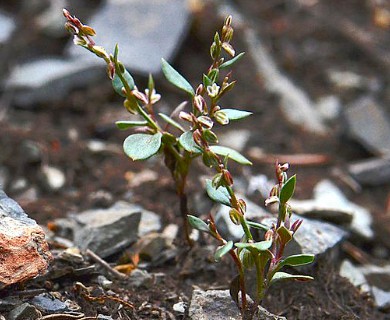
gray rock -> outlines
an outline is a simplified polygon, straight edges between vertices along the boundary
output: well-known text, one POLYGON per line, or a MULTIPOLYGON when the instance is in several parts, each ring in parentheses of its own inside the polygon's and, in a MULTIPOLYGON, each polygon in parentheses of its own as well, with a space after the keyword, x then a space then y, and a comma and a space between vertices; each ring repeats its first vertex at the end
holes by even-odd
POLYGON ((57 191, 61 189, 65 184, 66 182, 66 178, 64 173, 59 169, 55 167, 45 165, 41 167, 41 170, 40 175, 44 188, 50 191, 57 191))
POLYGON ((329 121, 334 120, 340 115, 342 107, 340 99, 336 96, 324 96, 319 99, 316 104, 316 107, 324 119, 329 121))
POLYGON ((30 302, 32 304, 42 312, 47 313, 58 313, 66 311, 70 311, 65 303, 58 299, 53 297, 48 294, 44 293, 34 297, 30 302))
POLYGON ((242 129, 240 130, 232 130, 218 135, 219 144, 228 146, 240 152, 242 152, 243 151, 251 135, 251 131, 246 129, 242 129))
POLYGON ((303 215, 309 215, 312 217, 321 218, 325 213, 328 219, 332 218, 335 221, 339 220, 345 221, 350 219, 352 215, 352 220, 349 227, 354 232, 364 238, 373 238, 373 231, 371 227, 372 221, 372 216, 368 210, 349 201, 339 189, 333 183, 328 180, 322 180, 314 187, 314 200, 291 200, 290 203, 293 209, 293 211, 303 215))
POLYGON ((28 303, 23 303, 11 311, 8 315, 8 320, 26 320, 24 319, 32 320, 39 319, 43 316, 42 315, 34 306, 28 303))
POLYGON ((348 260, 344 260, 341 264, 340 267, 340 271, 339 269, 340 276, 347 278, 351 283, 352 284, 357 287, 362 291, 367 293, 370 289, 366 279, 362 270, 354 265, 348 260))
POLYGON ((68 1, 66 0, 51 0, 48 7, 46 7, 44 11, 36 18, 36 23, 40 29, 46 34, 53 37, 61 37, 66 35, 66 31, 64 27, 64 18, 62 13, 62 9, 67 7, 68 1))
POLYGON ((159 231, 161 228, 161 218, 156 213, 146 210, 142 209, 141 218, 138 229, 138 236, 141 237, 155 231, 159 231))
POLYGON ((0 11, 0 31, 1 29, 0 38, 0 45, 8 40, 15 29, 16 28, 15 19, 4 13, 5 12, 0 11))
POLYGON ((110 316, 99 314, 98 313, 97 320, 112 320, 114 319, 110 316))
POLYGON ((366 160, 361 161, 348 165, 347 169, 349 174, 361 185, 374 186, 382 185, 387 184, 390 180, 390 158, 377 158, 366 160))
MULTIPOLYGON (((99 9, 90 21, 84 21, 96 30, 97 34, 94 38, 96 44, 104 47, 108 51, 113 51, 116 44, 119 44, 119 58, 126 66, 130 71, 137 72, 147 75, 150 73, 159 73, 162 57, 169 61, 173 56, 184 37, 189 25, 189 12, 186 1, 178 0, 133 0, 129 1, 117 0, 108 0, 99 9)), ((72 56, 78 58, 83 57, 86 61, 97 60, 95 56, 83 48, 77 47, 72 44, 67 52, 72 56)))
MULTIPOLYGON (((229 290, 210 290, 204 291, 199 289, 195 289, 192 294, 189 310, 189 319, 194 320, 241 320, 242 318, 238 308, 230 296, 229 290)), ((286 318, 277 316, 271 313, 262 307, 258 307, 253 318, 255 320, 286 320, 286 318)))
POLYGON ((345 114, 349 135, 373 153, 379 155, 390 155, 390 141, 388 137, 390 136, 390 124, 387 115, 382 108, 376 101, 369 97, 364 97, 354 102, 346 109, 345 114))
POLYGON ((84 250, 88 248, 103 258, 115 253, 137 240, 138 234, 138 228, 142 214, 142 209, 138 206, 125 202, 119 201, 109 208, 105 209, 99 209, 89 210, 81 213, 74 218, 81 225, 74 230, 74 242, 79 248, 84 250))
POLYGON ((371 265, 366 265, 360 268, 366 278, 368 283, 371 287, 371 292, 374 298, 376 304, 379 308, 386 309, 390 308, 390 265, 388 264, 383 266, 371 265))
POLYGON ((69 60, 53 57, 22 64, 16 67, 12 70, 5 84, 5 88, 12 93, 12 102, 20 107, 31 108, 38 103, 45 103, 59 101, 66 97, 72 89, 94 84, 99 80, 105 78, 105 68, 98 59, 85 61, 77 60, 69 60))
POLYGON ((149 274, 146 270, 136 269, 131 272, 131 273, 127 280, 127 283, 129 287, 134 288, 138 288, 142 287, 147 288, 151 287, 153 285, 154 279, 153 275, 149 274))

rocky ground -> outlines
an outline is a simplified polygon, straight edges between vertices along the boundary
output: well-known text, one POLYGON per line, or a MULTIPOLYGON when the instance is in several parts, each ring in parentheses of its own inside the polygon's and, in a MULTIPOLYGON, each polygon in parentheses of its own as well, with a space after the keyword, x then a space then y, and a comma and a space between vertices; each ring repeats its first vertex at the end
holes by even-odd
MULTIPOLYGON (((248 215, 259 220, 269 216, 262 205, 272 185, 274 160, 290 162, 292 173, 298 174, 298 187, 292 204, 295 212, 306 218, 291 250, 316 254, 316 264, 303 271, 316 279, 309 283, 290 283, 273 287, 262 305, 271 312, 289 319, 390 319, 390 240, 389 196, 390 162, 389 81, 390 11, 385 2, 369 0, 325 1, 307 0, 285 1, 188 1, 132 1, 132 6, 120 1, 16 1, 0 3, 1 98, 0 103, 0 186, 6 193, 0 192, 0 269, 0 315, 6 319, 202 319, 201 311, 207 313, 205 317, 226 319, 227 314, 238 315, 224 291, 236 272, 227 259, 215 264, 213 256, 217 244, 201 234, 194 249, 183 247, 178 203, 168 171, 154 158, 142 163, 129 160, 123 153, 121 145, 128 133, 115 129, 115 121, 129 118, 105 76, 104 64, 72 44, 63 27, 62 7, 66 7, 96 29, 100 41, 109 49, 119 42, 123 60, 134 75, 139 86, 145 86, 149 72, 155 73, 157 90, 164 96, 158 107, 167 114, 185 98, 165 82, 159 73, 160 57, 166 58, 195 85, 209 64, 208 51, 212 37, 226 14, 232 14, 235 28, 235 48, 247 53, 234 70, 237 86, 224 101, 227 107, 237 107, 254 112, 253 116, 219 131, 220 142, 239 150, 254 162, 252 167, 232 167, 236 188, 248 201, 248 215), (44 231, 49 247, 42 238, 44 231)), ((212 210, 226 237, 234 239, 241 236, 228 222, 225 208, 214 207, 204 192, 204 178, 211 174, 196 164, 189 180, 190 210, 203 218, 212 210)))

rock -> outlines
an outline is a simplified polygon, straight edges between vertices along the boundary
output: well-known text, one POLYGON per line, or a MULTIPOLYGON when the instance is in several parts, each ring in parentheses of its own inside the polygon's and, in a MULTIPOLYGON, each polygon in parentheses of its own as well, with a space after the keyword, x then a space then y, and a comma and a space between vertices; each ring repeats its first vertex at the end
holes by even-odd
POLYGON ((390 306, 390 265, 388 264, 383 266, 370 265, 366 265, 360 268, 366 278, 368 283, 371 287, 371 291, 377 306, 382 309, 388 309, 390 306))
POLYGON ((8 182, 10 177, 10 173, 7 167, 0 166, 0 189, 4 189, 8 182))
POLYGON ((47 313, 61 313, 65 311, 70 311, 65 303, 58 299, 51 296, 51 295, 45 293, 34 297, 30 302, 37 308, 42 312, 47 313))
POLYGON ((10 37, 16 27, 15 20, 8 15, 1 11, 0 12, 0 30, 3 30, 0 34, 0 44, 2 44, 9 40, 10 37))
POLYGON ((325 120, 329 120, 328 121, 337 119, 337 118, 340 114, 342 107, 340 99, 336 96, 324 96, 319 99, 316 104, 317 109, 325 120))
POLYGON ((11 311, 8 315, 8 320, 26 320, 24 319, 33 320, 39 319, 43 316, 42 315, 34 306, 28 303, 23 303, 11 311))
POLYGON ((172 245, 172 241, 161 234, 156 232, 154 233, 150 233, 141 237, 135 245, 137 251, 142 259, 148 261, 154 261, 158 260, 161 254, 166 250, 170 249, 172 245))
POLYGON ((314 200, 291 200, 290 203, 294 212, 315 218, 325 218, 334 222, 342 222, 344 223, 352 219, 350 226, 349 226, 352 231, 364 238, 373 238, 373 231, 371 227, 372 221, 372 217, 369 211, 349 201, 337 187, 333 183, 328 180, 322 180, 314 187, 314 200))
POLYGON ((51 0, 48 7, 36 18, 36 23, 43 32, 48 35, 54 37, 62 37, 66 35, 66 31, 64 27, 64 20, 62 12, 62 9, 67 7, 68 0, 51 0))
MULTIPOLYGON (((242 318, 238 308, 230 296, 229 290, 210 290, 204 291, 199 289, 195 289, 192 294, 189 310, 189 319, 194 320, 241 320, 242 318)), ((277 316, 269 312, 265 309, 259 306, 253 318, 255 320, 286 320, 286 318, 277 316)))
POLYGON ((187 307, 186 303, 182 301, 179 302, 174 304, 173 307, 173 312, 174 310, 177 314, 184 315, 185 313, 185 311, 187 307))
POLYGON ((340 272, 340 276, 347 278, 351 283, 352 284, 357 287, 362 291, 367 293, 370 289, 370 288, 365 277, 363 272, 362 272, 361 268, 355 266, 348 260, 344 260, 341 264, 339 274, 340 272))
POLYGON ((12 94, 12 102, 16 105, 25 108, 31 108, 40 103, 50 103, 62 100, 67 96, 72 89, 92 85, 105 77, 105 70, 102 66, 99 60, 95 61, 81 61, 67 60, 53 57, 25 63, 14 68, 11 72, 5 84, 5 88, 12 94))
POLYGON ((238 130, 240 129, 236 130, 232 130, 218 135, 219 144, 228 146, 240 152, 242 152, 243 151, 251 135, 251 131, 246 129, 238 130))
POLYGON ((97 320, 112 320, 114 319, 110 316, 99 314, 98 313, 97 320))
POLYGON ((266 175, 261 174, 259 175, 250 175, 248 180, 248 184, 247 191, 248 195, 252 195, 256 193, 254 192, 259 192, 264 199, 268 198, 269 196, 270 191, 274 185, 274 181, 270 181, 266 175))
POLYGON ((146 210, 142 209, 141 218, 138 228, 138 236, 142 238, 145 234, 146 235, 151 232, 158 231, 161 229, 161 218, 156 213, 146 210))
POLYGON ((52 258, 45 237, 44 231, 37 224, 34 220, 30 219, 20 206, 13 200, 7 197, 4 191, 0 190, 0 243, 1 253, 0 257, 1 263, 0 284, 0 289, 12 284, 18 283, 32 278, 46 271, 52 258))
MULTIPOLYGON (((129 70, 146 75, 160 72, 161 58, 171 60, 181 42, 184 38, 189 26, 189 12, 186 1, 178 0, 161 0, 157 2, 153 0, 133 0, 129 1, 115 0, 107 0, 104 5, 100 7, 91 19, 84 22, 94 28, 97 34, 94 40, 98 46, 103 46, 109 52, 113 52, 115 45, 119 43, 119 58, 129 70)), ((83 48, 77 47, 72 43, 69 49, 68 53, 82 64, 81 59, 87 61, 98 60, 95 56, 83 48)))
POLYGON ((349 135, 373 153, 379 155, 390 155, 390 141, 388 138, 390 135, 390 124, 387 115, 379 104, 373 99, 369 97, 364 97, 352 103, 346 110, 344 115, 346 120, 349 135))
POLYGON ((387 184, 390 179, 390 158, 377 158, 365 160, 357 162, 350 164, 347 168, 348 172, 359 184, 364 185, 371 186, 375 186, 387 184))
POLYGON ((377 91, 380 87, 380 85, 376 79, 370 79, 350 71, 328 70, 328 76, 329 80, 336 86, 341 89, 369 89, 373 91, 377 91))
POLYGON ((141 288, 139 287, 149 288, 153 285, 154 279, 154 277, 146 271, 144 270, 138 269, 134 269, 131 273, 127 280, 127 283, 129 287, 134 288, 141 288))
POLYGON ((66 178, 64 173, 59 169, 55 167, 44 165, 41 169, 41 178, 43 185, 43 187, 49 191, 57 191, 61 189, 65 184, 66 182, 66 178))
POLYGON ((125 202, 119 201, 109 208, 105 209, 96 209, 88 210, 79 214, 75 218, 80 225, 74 229, 74 244, 83 250, 88 248, 101 257, 104 258, 117 252, 137 240, 138 234, 138 230, 143 210, 138 206, 125 202))

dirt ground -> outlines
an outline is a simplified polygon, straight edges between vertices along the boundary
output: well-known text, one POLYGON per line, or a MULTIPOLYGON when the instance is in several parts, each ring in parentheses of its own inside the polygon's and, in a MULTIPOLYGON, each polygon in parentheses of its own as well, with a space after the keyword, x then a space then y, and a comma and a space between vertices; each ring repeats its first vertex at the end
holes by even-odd
MULTIPOLYGON (((91 195, 104 191, 111 195, 103 204, 108 206, 118 200, 127 199, 161 215, 164 225, 171 223, 181 224, 178 212, 178 204, 168 171, 154 160, 144 163, 132 162, 121 151, 121 145, 128 133, 117 130, 113 122, 127 117, 120 98, 116 96, 108 81, 90 88, 82 88, 71 93, 66 100, 53 104, 38 105, 33 111, 10 107, 0 123, 0 164, 8 169, 11 178, 5 188, 6 193, 18 202, 32 218, 43 224, 68 214, 99 206, 102 200, 91 195), (44 164, 61 168, 66 176, 66 186, 58 191, 48 190, 42 183, 38 168, 44 164), (146 182, 131 188, 132 176, 146 168, 158 172, 158 181, 146 182), (90 139, 99 139, 118 148, 113 151, 95 153, 87 148, 90 139), (27 157, 23 146, 27 140, 39 147, 41 157, 27 157), (17 190, 13 183, 22 177, 28 181, 27 187, 17 190), (27 192, 31 187, 38 193, 36 198, 27 192)), ((358 89, 342 91, 329 83, 325 72, 330 68, 352 70, 367 77, 374 77, 388 86, 388 74, 378 55, 382 47, 374 47, 366 52, 362 43, 356 43, 325 18, 323 12, 338 12, 331 18, 340 23, 347 20, 358 24, 374 38, 383 39, 386 30, 375 24, 373 18, 373 1, 354 0, 340 1, 315 1, 324 11, 306 5, 300 9, 283 1, 257 1, 243 0, 236 2, 243 14, 256 21, 258 30, 278 64, 315 100, 325 94, 337 94, 345 105, 364 93, 358 89)), ((259 147, 269 154, 292 154, 319 153, 327 156, 331 161, 315 166, 294 165, 291 170, 298 175, 297 199, 311 198, 314 184, 327 177, 337 183, 351 200, 371 211, 374 217, 375 238, 371 242, 359 240, 353 243, 374 261, 386 261, 389 257, 390 244, 387 239, 390 231, 388 200, 390 185, 366 188, 357 194, 333 174, 335 168, 342 169, 351 162, 373 156, 357 143, 346 137, 343 119, 334 122, 332 134, 322 137, 311 134, 288 123, 281 112, 276 97, 266 91, 248 53, 234 71, 234 78, 238 80, 236 88, 224 101, 227 107, 237 106, 254 112, 253 116, 237 124, 236 129, 248 129, 253 133, 246 148, 259 147), (380 257, 374 255, 378 246, 386 253, 380 257)), ((38 286, 54 287, 65 297, 77 301, 86 315, 111 312, 120 319, 169 319, 173 304, 180 296, 187 303, 194 285, 203 288, 226 288, 235 271, 226 260, 216 265, 205 259, 196 270, 181 276, 183 265, 199 262, 194 260, 198 249, 186 250, 163 266, 148 271, 165 273, 165 277, 157 285, 132 291, 118 280, 113 290, 119 298, 129 302, 133 306, 117 311, 118 301, 97 301, 80 293, 74 282, 91 283, 91 275, 56 280, 45 284, 31 284, 31 288, 38 286)), ((390 315, 375 308, 370 297, 363 295, 337 274, 337 261, 330 265, 323 263, 314 268, 314 281, 310 283, 294 283, 273 287, 263 304, 272 312, 293 319, 390 319, 390 315)), ((174 65, 195 84, 208 64, 208 49, 213 32, 221 23, 211 5, 195 16, 189 36, 181 47, 174 65)), ((165 98, 164 108, 172 109, 181 101, 174 90, 158 78, 155 85, 165 98)), ((190 195, 200 193, 198 176, 208 173, 198 165, 191 173, 189 184, 190 195)), ((22 33, 28 45, 34 47, 34 54, 39 55, 39 46, 49 41, 33 33, 22 33)), ((263 173, 272 178, 273 164, 254 160, 251 174, 263 173)), ((237 29, 235 44, 239 51, 247 50, 237 29)), ((51 52, 60 52, 67 40, 62 39, 50 47, 51 52)), ((377 94, 385 106, 389 101, 389 94, 384 90, 377 94)), ((233 173, 238 176, 242 175, 242 169, 234 166, 233 173)), ((139 76, 136 81, 142 86, 147 80, 139 76)), ((17 5, 6 8, 11 12, 18 10, 17 5)), ((20 50, 26 50, 26 44, 20 41, 20 50)), ((348 256, 348 252, 342 251, 339 258, 348 256)), ((194 198, 190 198, 190 206, 194 207, 194 198)), ((252 199, 261 205, 263 199, 252 199)), ((10 292, 1 292, 1 297, 6 296, 10 292)), ((96 284, 95 294, 100 295, 96 284)), ((27 19, 24 29, 29 28, 27 19)), ((213 242, 204 238, 205 243, 213 242)))

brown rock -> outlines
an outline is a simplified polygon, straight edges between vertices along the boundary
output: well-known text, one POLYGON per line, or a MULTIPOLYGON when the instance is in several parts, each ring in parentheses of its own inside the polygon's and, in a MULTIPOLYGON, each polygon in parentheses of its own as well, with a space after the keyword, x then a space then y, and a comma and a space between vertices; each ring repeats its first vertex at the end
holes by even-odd
POLYGON ((16 202, 9 198, 0 189, 0 289, 12 284, 30 279, 46 271, 52 258, 51 254, 48 247, 43 229, 36 224, 36 222, 28 217, 16 202))

